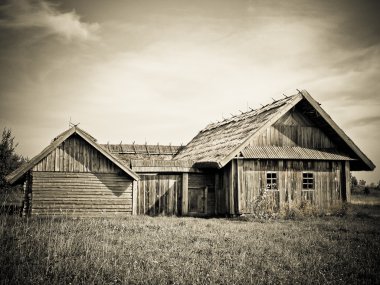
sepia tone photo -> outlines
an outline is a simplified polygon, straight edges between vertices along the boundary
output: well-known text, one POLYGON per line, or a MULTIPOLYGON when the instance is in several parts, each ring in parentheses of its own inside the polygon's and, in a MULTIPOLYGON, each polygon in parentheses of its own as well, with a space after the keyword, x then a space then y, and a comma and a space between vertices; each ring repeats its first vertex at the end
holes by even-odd
POLYGON ((379 132, 380 80, 380 2, 351 0, 315 1, 211 0, 195 1, 173 0, 80 1, 64 0, 6 0, 0 2, 0 126, 2 133, 0 154, 0 284, 380 284, 380 171, 379 132))

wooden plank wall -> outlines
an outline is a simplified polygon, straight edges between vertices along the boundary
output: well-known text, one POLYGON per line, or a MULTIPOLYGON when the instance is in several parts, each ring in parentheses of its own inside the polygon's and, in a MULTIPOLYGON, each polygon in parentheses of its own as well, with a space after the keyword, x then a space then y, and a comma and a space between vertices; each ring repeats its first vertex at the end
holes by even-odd
POLYGON ((145 214, 153 216, 160 215, 178 215, 181 211, 181 204, 182 194, 181 196, 182 174, 140 174, 140 180, 138 181, 137 198, 137 214, 145 214))
POLYGON ((335 148, 335 146, 331 140, 322 130, 317 127, 300 113, 296 111, 291 111, 284 116, 272 126, 266 130, 260 135, 252 140, 249 145, 252 146, 297 146, 316 149, 327 148, 335 148))
POLYGON ((189 173, 188 186, 188 188, 194 188, 203 189, 207 187, 207 213, 205 214, 212 215, 216 213, 215 202, 215 174, 213 173, 201 174, 189 173))
POLYGON ((32 171, 32 195, 31 206, 32 214, 41 215, 62 215, 85 216, 104 216, 127 215, 132 214, 132 194, 133 184, 132 179, 98 151, 77 135, 73 135, 65 141, 37 164, 34 167, 32 171))
POLYGON ((37 164, 34 166, 33 171, 65 172, 85 172, 108 173, 116 173, 120 172, 120 169, 93 147, 90 145, 79 136, 73 135, 65 141, 37 164))
POLYGON ((127 215, 132 214, 132 181, 125 176, 112 173, 95 173, 53 172, 40 172, 38 171, 33 173, 33 186, 32 213, 38 215, 62 215, 85 216, 104 216, 127 215))
POLYGON ((240 214, 245 213, 251 213, 254 211, 255 199, 262 193, 266 191, 266 173, 274 170, 277 174, 279 192, 272 191, 271 198, 278 202, 280 208, 289 205, 290 207, 299 206, 303 203, 307 202, 315 206, 320 209, 329 209, 331 206, 338 205, 342 202, 341 195, 341 178, 342 162, 315 161, 269 160, 252 160, 242 159, 237 161, 237 167, 236 172, 239 178, 237 187, 239 192, 238 209, 240 214), (303 171, 309 171, 314 173, 314 180, 315 190, 312 192, 302 191, 302 175, 303 171))

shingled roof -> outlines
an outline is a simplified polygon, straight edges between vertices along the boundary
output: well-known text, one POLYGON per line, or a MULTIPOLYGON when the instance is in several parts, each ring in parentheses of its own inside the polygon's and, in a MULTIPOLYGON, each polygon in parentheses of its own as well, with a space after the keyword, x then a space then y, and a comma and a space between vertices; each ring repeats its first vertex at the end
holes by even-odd
POLYGON ((175 156, 175 159, 189 159, 197 161, 199 163, 214 165, 222 168, 229 160, 223 163, 230 155, 235 153, 236 149, 249 139, 261 129, 268 126, 276 120, 280 118, 279 114, 283 114, 302 99, 301 95, 297 94, 277 101, 262 107, 262 108, 241 114, 217 123, 210 124, 200 131, 197 136, 193 138, 189 144, 175 156))
POLYGON ((237 156, 256 136, 258 136, 290 110, 298 104, 308 112, 313 114, 320 127, 333 139, 335 143, 341 147, 348 156, 354 160, 351 163, 353 170, 372 170, 376 167, 368 158, 336 124, 331 118, 309 94, 307 91, 303 90, 294 95, 278 100, 259 109, 250 111, 219 122, 210 124, 198 133, 173 159, 184 159, 196 161, 196 166, 201 167, 213 167, 220 168, 227 164, 232 158, 237 156))

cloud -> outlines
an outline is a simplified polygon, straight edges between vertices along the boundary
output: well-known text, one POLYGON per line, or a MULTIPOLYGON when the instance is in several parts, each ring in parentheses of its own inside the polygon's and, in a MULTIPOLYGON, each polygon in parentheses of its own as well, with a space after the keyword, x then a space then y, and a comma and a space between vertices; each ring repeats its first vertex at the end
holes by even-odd
POLYGON ((0 28, 23 29, 34 28, 41 29, 48 35, 56 35, 68 40, 72 40, 76 39, 83 40, 87 40, 96 38, 96 34, 99 29, 99 25, 96 23, 86 23, 81 21, 80 16, 73 11, 64 13, 59 11, 55 5, 42 0, 38 1, 24 0, 16 0, 0 6, 0 14, 2 19, 0 19, 0 28))
POLYGON ((352 120, 348 123, 350 126, 355 127, 362 127, 364 126, 368 128, 369 125, 376 125, 380 124, 380 116, 376 115, 372 116, 366 116, 358 119, 352 120))

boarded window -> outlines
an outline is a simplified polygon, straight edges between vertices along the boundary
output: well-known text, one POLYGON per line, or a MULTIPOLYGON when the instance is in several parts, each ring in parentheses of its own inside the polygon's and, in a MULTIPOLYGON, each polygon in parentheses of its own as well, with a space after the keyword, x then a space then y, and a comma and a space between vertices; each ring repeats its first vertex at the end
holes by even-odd
POLYGON ((267 190, 278 190, 277 179, 277 173, 275 172, 267 172, 266 187, 267 190))
POLYGON ((303 187, 303 190, 314 190, 314 177, 313 173, 309 172, 303 172, 303 179, 302 183, 303 187))

